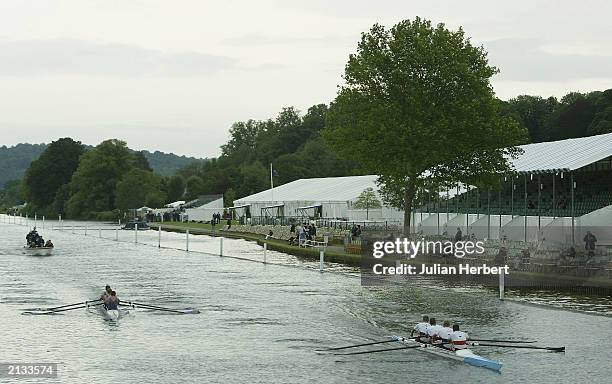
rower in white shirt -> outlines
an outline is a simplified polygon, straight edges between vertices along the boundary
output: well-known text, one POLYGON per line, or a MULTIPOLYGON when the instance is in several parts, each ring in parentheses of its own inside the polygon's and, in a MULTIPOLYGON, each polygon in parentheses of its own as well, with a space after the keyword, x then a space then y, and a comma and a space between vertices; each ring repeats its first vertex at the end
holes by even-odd
POLYGON ((427 315, 423 315, 422 322, 417 323, 414 327, 412 331, 410 337, 414 337, 416 333, 416 338, 415 340, 419 342, 429 342, 428 336, 427 334, 427 330, 429 327, 429 318, 427 315))
POLYGON ((450 322, 449 320, 445 320, 442 327, 438 333, 437 338, 437 339, 441 340, 442 344, 448 344, 450 339, 450 335, 453 333, 453 329, 450 326, 450 322))
POLYGON ((440 332, 442 328, 440 325, 436 325, 436 319, 434 318, 430 318, 430 325, 427 330, 427 333, 429 337, 429 339, 431 343, 435 342, 438 337, 439 333, 440 332))
POLYGON ((464 349, 468 347, 467 342, 468 334, 459 330, 459 325, 454 323, 453 328, 453 333, 451 333, 449 337, 450 345, 452 350, 459 349, 464 349))

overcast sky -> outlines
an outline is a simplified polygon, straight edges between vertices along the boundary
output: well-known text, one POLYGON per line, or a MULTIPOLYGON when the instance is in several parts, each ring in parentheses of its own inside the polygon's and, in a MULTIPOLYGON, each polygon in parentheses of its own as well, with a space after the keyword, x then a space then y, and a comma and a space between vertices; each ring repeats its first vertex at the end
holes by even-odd
POLYGON ((348 55, 354 51, 361 32, 367 31, 374 22, 390 26, 401 20, 418 16, 445 23, 452 29, 462 26, 475 43, 486 47, 491 62, 502 70, 492 81, 498 96, 505 100, 520 94, 561 96, 570 91, 588 91, 612 88, 612 1, 490 1, 326 0, 242 1, 64 0, 60 1, 2 0, 0 7, 0 145, 11 145, 21 142, 41 143, 68 136, 94 145, 107 138, 119 138, 127 141, 130 147, 203 157, 218 156, 220 145, 226 141, 230 125, 237 120, 273 118, 283 106, 294 106, 303 111, 313 104, 329 102, 334 98, 348 55))

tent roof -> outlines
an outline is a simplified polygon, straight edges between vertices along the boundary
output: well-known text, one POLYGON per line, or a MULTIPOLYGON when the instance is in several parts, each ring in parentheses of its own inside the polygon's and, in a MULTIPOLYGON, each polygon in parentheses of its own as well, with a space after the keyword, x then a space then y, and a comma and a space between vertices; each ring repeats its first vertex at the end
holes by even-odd
POLYGON ((238 209, 245 208, 251 206, 251 204, 240 204, 236 205, 236 203, 234 206, 226 208, 230 210, 235 209, 233 210, 238 209))
POLYGON ((267 209, 283 207, 286 204, 282 203, 277 203, 279 204, 275 204, 263 207, 260 209, 267 209))
POLYGON ((300 207, 296 208, 299 210, 303 210, 317 208, 322 206, 322 204, 315 204, 313 205, 312 205, 300 207))
POLYGON ((566 171, 578 169, 590 164, 606 158, 612 155, 612 133, 594 136, 556 141, 531 144, 520 146, 525 152, 516 159, 510 160, 516 171, 521 172, 545 172, 566 171))
POLYGON ((235 200, 233 204, 243 204, 251 202, 271 202, 269 203, 292 201, 302 201, 306 202, 313 201, 348 201, 356 199, 364 189, 371 187, 377 192, 378 188, 375 182, 378 177, 375 175, 367 175, 363 176, 355 176, 303 179, 296 180, 292 182, 276 187, 272 191, 268 189, 252 195, 235 200))

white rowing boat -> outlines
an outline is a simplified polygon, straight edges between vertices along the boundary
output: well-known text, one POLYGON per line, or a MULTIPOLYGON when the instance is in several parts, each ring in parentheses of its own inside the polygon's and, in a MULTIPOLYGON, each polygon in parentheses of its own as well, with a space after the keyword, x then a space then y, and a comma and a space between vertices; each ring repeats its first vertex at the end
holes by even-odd
POLYGON ((96 307, 97 311, 105 320, 116 321, 123 317, 125 317, 129 312, 130 311, 124 309, 114 310, 108 310, 103 306, 105 305, 99 305, 96 307))
POLYGON ((415 348, 418 350, 465 363, 473 366, 482 367, 496 371, 501 373, 502 364, 501 362, 489 359, 475 354, 469 349, 464 349, 452 351, 441 347, 417 342, 414 339, 404 338, 400 336, 391 336, 395 339, 405 344, 413 345, 420 344, 420 348, 415 348))
POLYGON ((24 248, 24 252, 29 255, 36 256, 49 256, 51 255, 54 248, 52 247, 29 247, 25 246, 24 248))

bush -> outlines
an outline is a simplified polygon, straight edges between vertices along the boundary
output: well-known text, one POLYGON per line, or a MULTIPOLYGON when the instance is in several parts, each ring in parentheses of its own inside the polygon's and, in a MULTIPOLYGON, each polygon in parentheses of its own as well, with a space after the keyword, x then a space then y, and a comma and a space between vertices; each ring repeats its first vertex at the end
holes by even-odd
POLYGON ((114 210, 112 211, 108 211, 96 212, 95 215, 94 219, 98 221, 116 221, 120 218, 119 212, 118 210, 114 210))

